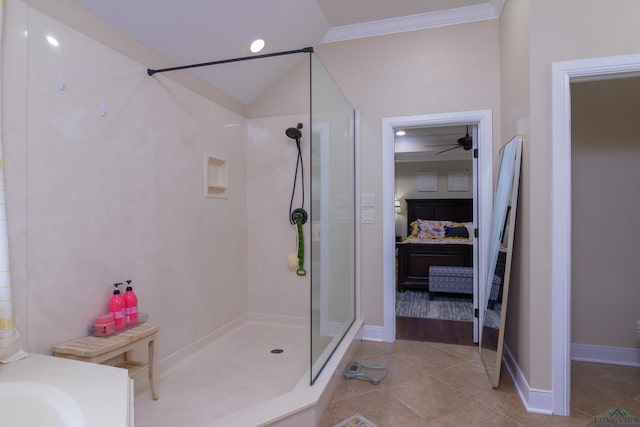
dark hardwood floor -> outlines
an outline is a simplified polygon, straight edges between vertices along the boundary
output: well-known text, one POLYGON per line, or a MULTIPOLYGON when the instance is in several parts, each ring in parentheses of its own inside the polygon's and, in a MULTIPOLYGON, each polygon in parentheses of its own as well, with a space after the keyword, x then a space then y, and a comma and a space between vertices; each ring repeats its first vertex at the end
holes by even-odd
POLYGON ((425 341, 474 346, 473 340, 473 322, 448 320, 425 318, 417 318, 396 316, 396 338, 400 339, 418 341, 425 341))

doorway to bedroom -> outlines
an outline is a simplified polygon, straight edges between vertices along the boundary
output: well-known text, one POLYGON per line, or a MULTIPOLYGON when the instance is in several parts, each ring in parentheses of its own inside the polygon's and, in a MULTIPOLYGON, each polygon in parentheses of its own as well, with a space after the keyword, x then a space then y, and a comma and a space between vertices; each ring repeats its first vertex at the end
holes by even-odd
POLYGON ((396 338, 467 345, 473 345, 474 297, 473 249, 474 241, 474 192, 475 172, 473 152, 477 145, 477 128, 473 123, 460 125, 399 128, 395 130, 394 149, 395 172, 394 179, 395 196, 396 276, 396 338))
POLYGON ((478 188, 492 188, 492 114, 490 110, 388 118, 382 119, 383 135, 383 193, 384 323, 383 340, 392 342, 396 339, 406 339, 471 344, 478 343, 478 325, 483 312, 477 308, 483 299, 483 275, 486 271, 486 254, 484 241, 474 237, 474 231, 478 230, 480 236, 487 235, 492 201, 490 191, 479 192, 478 188), (430 269, 432 275, 440 273, 442 281, 432 280, 439 288, 429 288, 430 269), (458 277, 462 273, 461 281, 462 286, 449 286, 452 277, 458 277), (430 243, 421 243, 416 239, 432 239, 430 243))

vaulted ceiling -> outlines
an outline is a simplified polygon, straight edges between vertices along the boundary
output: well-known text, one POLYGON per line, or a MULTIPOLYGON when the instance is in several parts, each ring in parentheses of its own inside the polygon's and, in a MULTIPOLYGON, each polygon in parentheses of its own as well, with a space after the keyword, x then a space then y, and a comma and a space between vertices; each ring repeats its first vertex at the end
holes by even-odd
MULTIPOLYGON (((177 66, 247 56, 250 43, 257 38, 265 39, 267 45, 261 54, 298 49, 336 41, 494 18, 498 16, 504 0, 270 0, 190 0, 181 2, 168 0, 112 0, 106 1, 84 0, 71 0, 76 4, 155 51, 177 66)), ((247 105, 298 61, 302 55, 293 55, 261 60, 259 67, 247 66, 247 62, 191 69, 198 77, 247 105)), ((147 64, 151 68, 156 68, 155 64, 147 64)))

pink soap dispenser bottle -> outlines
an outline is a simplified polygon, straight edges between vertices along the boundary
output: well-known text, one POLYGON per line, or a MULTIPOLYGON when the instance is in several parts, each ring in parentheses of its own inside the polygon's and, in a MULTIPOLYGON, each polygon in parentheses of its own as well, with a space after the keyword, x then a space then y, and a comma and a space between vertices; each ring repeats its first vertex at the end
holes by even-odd
POLYGON ((131 280, 126 280, 127 284, 126 291, 123 297, 125 306, 125 315, 127 320, 127 324, 138 324, 138 310, 137 306, 138 304, 136 295, 133 291, 131 285, 131 280))
POLYGON ((125 313, 125 303, 123 298, 120 294, 120 290, 117 287, 123 284, 121 283, 114 284, 115 289, 111 298, 109 302, 109 312, 113 313, 114 317, 115 325, 116 330, 122 329, 126 326, 125 313))

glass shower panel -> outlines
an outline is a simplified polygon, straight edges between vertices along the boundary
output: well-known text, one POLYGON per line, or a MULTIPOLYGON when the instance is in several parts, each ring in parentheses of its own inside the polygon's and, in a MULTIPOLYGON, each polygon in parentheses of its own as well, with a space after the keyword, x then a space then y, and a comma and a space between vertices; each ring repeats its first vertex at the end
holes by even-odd
POLYGON ((315 54, 311 56, 311 191, 312 195, 311 226, 312 243, 311 248, 311 383, 313 383, 355 319, 355 178, 354 109, 315 54))

